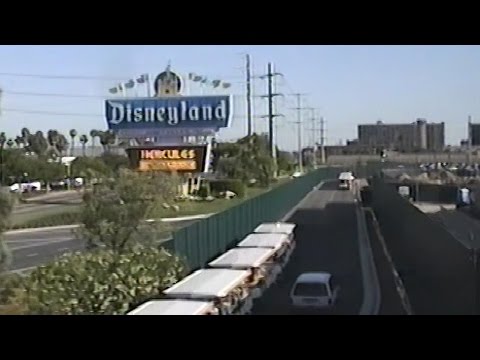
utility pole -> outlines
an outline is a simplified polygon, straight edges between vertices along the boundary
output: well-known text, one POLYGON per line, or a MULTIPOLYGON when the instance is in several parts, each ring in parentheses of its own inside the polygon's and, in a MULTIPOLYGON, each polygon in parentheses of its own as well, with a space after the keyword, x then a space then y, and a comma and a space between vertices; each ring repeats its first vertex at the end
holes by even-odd
POLYGON ((320 135, 321 155, 321 163, 323 166, 326 162, 325 145, 326 140, 325 133, 325 122, 324 117, 321 117, 320 120, 320 135))
POLYGON ((246 95, 247 117, 247 135, 250 136, 253 134, 252 110, 252 104, 251 85, 251 81, 252 77, 251 72, 251 67, 250 56, 248 53, 246 56, 246 95))
POLYGON ((310 117, 312 127, 308 129, 307 130, 311 132, 311 139, 313 150, 313 159, 312 159, 314 169, 318 168, 317 167, 317 163, 318 143, 318 136, 317 119, 315 115, 315 109, 313 108, 306 108, 306 110, 310 110, 311 112, 311 119, 310 117))
POLYGON ((298 127, 298 135, 297 133, 298 139, 298 156, 299 172, 303 173, 303 141, 302 137, 303 137, 302 131, 303 129, 302 114, 302 110, 305 110, 302 106, 302 97, 308 94, 300 93, 293 93, 295 94, 290 94, 296 97, 297 101, 297 107, 293 109, 298 111, 297 112, 297 121, 296 123, 298 127))
POLYGON ((472 126, 472 117, 470 116, 468 116, 468 134, 467 153, 467 164, 469 164, 471 163, 471 159, 472 141, 472 130, 471 132, 472 126))
POLYGON ((269 132, 269 146, 271 155, 274 160, 275 166, 276 169, 276 146, 274 130, 274 118, 284 115, 274 113, 274 98, 278 96, 282 96, 283 94, 273 92, 273 78, 279 76, 283 76, 281 73, 273 72, 273 64, 268 62, 267 74, 260 77, 262 79, 267 79, 267 89, 268 94, 261 97, 267 98, 268 103, 267 107, 268 111, 268 115, 264 116, 268 118, 269 132))

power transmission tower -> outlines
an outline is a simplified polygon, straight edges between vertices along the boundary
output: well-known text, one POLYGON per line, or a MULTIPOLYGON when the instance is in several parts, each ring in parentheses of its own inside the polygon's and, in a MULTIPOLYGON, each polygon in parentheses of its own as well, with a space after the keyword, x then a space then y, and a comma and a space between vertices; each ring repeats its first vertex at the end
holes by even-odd
POLYGON ((267 71, 267 75, 260 76, 261 79, 267 79, 267 84, 268 94, 261 97, 267 98, 268 104, 268 115, 264 116, 268 118, 269 134, 269 144, 271 156, 274 158, 276 164, 276 149, 274 129, 274 120, 276 117, 283 116, 282 114, 274 114, 274 98, 278 96, 282 96, 283 94, 273 92, 273 78, 279 76, 283 76, 281 73, 273 72, 273 67, 272 63, 268 63, 267 71))
POLYGON ((251 67, 250 56, 248 53, 246 56, 246 96, 247 118, 247 135, 250 136, 253 134, 253 130, 252 109, 252 103, 251 84, 252 76, 251 71, 251 67))
POLYGON ((305 110, 302 106, 302 97, 308 95, 304 93, 293 93, 295 94, 291 94, 291 95, 296 97, 297 101, 297 107, 292 110, 297 110, 297 121, 296 123, 298 127, 298 156, 299 172, 303 172, 303 141, 302 137, 303 137, 302 131, 303 133, 302 110, 305 110))

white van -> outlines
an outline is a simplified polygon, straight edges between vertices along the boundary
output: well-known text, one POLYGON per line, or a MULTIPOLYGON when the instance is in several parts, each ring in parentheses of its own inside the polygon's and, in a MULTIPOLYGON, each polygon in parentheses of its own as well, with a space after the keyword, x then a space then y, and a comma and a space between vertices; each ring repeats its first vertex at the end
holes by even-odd
POLYGON ((332 306, 336 303, 339 290, 339 286, 336 285, 332 276, 330 273, 322 272, 313 272, 309 273, 303 273, 297 278, 292 288, 290 295, 292 306, 300 308, 327 308, 332 306))

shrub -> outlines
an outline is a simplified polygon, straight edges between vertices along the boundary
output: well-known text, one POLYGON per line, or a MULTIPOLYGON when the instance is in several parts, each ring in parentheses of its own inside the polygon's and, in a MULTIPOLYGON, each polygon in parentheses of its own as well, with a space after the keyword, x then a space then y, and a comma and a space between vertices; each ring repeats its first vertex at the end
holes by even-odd
POLYGON ((24 288, 29 314, 62 314, 66 315, 95 314, 113 315, 124 314, 145 301, 161 296, 162 291, 175 283, 186 274, 185 268, 178 258, 161 249, 136 245, 127 253, 118 254, 110 250, 102 249, 87 252, 64 255, 51 264, 37 268, 24 279, 24 288))
POLYGON ((210 194, 210 184, 205 182, 206 183, 203 183, 198 191, 197 195, 202 198, 205 198, 209 196, 210 194))
POLYGON ((212 191, 213 192, 218 194, 219 193, 227 191, 231 191, 237 194, 238 197, 242 198, 244 197, 246 192, 245 185, 242 181, 238 180, 216 180, 214 181, 210 181, 210 187, 212 191))

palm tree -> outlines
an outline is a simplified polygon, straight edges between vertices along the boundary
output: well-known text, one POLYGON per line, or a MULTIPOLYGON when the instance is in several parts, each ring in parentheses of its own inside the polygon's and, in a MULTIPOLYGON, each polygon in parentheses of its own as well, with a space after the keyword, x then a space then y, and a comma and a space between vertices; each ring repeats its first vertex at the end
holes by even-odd
POLYGON ((20 147, 23 143, 23 137, 21 136, 16 136, 15 140, 14 140, 18 148, 20 148, 20 147))
POLYGON ((83 134, 85 135, 81 135, 79 140, 82 145, 82 156, 85 157, 86 157, 86 144, 88 143, 88 139, 87 135, 83 134))
POLYGON ((1 132, 0 135, 0 149, 3 149, 7 141, 7 138, 5 132, 1 132))
POLYGON ((71 129, 69 132, 69 134, 71 138, 71 145, 70 156, 73 156, 74 147, 75 139, 76 135, 77 137, 77 131, 75 129, 71 129))
POLYGON ((99 132, 99 134, 100 142, 103 147, 103 149, 105 153, 109 153, 111 149, 111 145, 115 144, 116 140, 116 135, 113 131, 109 130, 104 132, 99 132))
POLYGON ((28 128, 22 128, 21 131, 21 135, 22 141, 26 150, 27 151, 31 151, 30 147, 31 133, 28 128))
POLYGON ((95 138, 99 136, 99 132, 98 130, 92 129, 90 132, 90 136, 92 140, 91 149, 91 155, 93 158, 94 154, 95 138))
POLYGON ((1 132, 0 135, 0 158, 1 164, 0 162, 1 178, 1 183, 3 186, 5 182, 4 163, 4 147, 7 141, 7 138, 5 132, 1 132))

